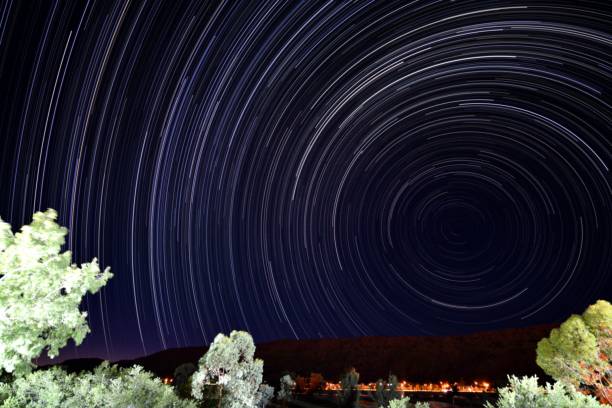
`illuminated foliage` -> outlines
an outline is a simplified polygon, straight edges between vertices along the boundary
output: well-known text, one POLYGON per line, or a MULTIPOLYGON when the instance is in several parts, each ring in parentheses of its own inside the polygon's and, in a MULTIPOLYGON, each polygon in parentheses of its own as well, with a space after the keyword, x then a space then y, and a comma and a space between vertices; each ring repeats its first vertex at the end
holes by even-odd
POLYGON ((429 404, 424 402, 417 402, 414 404, 411 403, 409 397, 405 397, 403 398, 399 398, 388 401, 388 404, 389 408, 429 408, 429 404))
POLYGON ((196 408, 195 404, 190 401, 182 400, 174 394, 172 387, 164 384, 160 380, 137 366, 126 369, 121 369, 104 363, 92 372, 84 372, 77 375, 68 373, 57 367, 46 370, 35 371, 15 379, 11 384, 0 384, 0 408, 96 408, 119 407, 142 408, 196 408))
POLYGON ((296 382, 293 379, 290 374, 286 374, 281 377, 280 382, 280 388, 277 394, 277 399, 286 402, 292 399, 294 390, 296 386, 296 382))
POLYGON ((592 390, 599 399, 608 403, 612 403, 612 391, 611 387, 612 375, 612 366, 610 360, 612 356, 612 306, 608 301, 600 300, 593 305, 589 306, 582 316, 574 315, 569 318, 557 329, 552 330, 549 337, 541 340, 538 344, 537 351, 537 364, 548 374, 554 378, 577 387, 583 386, 586 390, 592 390))
POLYGON ((259 396, 258 400, 259 400, 257 407, 260 408, 266 408, 271 400, 274 396, 274 387, 271 386, 266 384, 261 384, 259 388, 259 396))
POLYGON ((573 386, 561 382, 557 382, 552 385, 547 383, 545 387, 538 386, 537 377, 526 377, 518 378, 514 376, 509 376, 509 386, 499 389, 499 396, 498 401, 494 405, 487 403, 485 408, 592 408, 601 408, 602 406, 597 400, 590 396, 577 392, 573 386))
POLYGON ((206 354, 200 359, 199 370, 192 376, 192 396, 199 400, 207 399, 207 389, 213 386, 215 390, 223 408, 251 408, 257 405, 261 396, 259 388, 262 381, 263 365, 262 360, 254 358, 255 346, 252 338, 249 333, 241 331, 232 331, 229 337, 222 334, 217 335, 206 354))
POLYGON ((281 377, 280 382, 280 388, 277 394, 277 399, 283 402, 284 405, 293 398, 293 394, 296 387, 296 383, 290 374, 286 374, 281 377))
POLYGON ((45 350, 50 357, 55 357, 63 346, 72 338, 78 346, 89 331, 86 319, 87 314, 78 309, 84 294, 97 292, 112 276, 108 268, 101 273, 96 259, 79 267, 71 263, 71 255, 69 251, 61 252, 61 248, 64 244, 67 230, 56 223, 57 213, 53 210, 34 214, 32 224, 22 227, 21 232, 13 234, 9 225, 0 220, 0 370, 20 375, 29 372, 33 366, 32 359, 38 357, 45 350))

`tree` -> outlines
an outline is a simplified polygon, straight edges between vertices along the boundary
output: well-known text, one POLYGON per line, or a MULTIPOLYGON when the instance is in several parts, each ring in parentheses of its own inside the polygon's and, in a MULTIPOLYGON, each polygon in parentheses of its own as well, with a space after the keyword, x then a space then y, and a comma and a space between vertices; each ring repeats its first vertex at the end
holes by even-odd
POLYGON ((22 375, 29 372, 33 366, 32 361, 44 351, 53 359, 71 337, 78 346, 89 331, 86 319, 87 314, 78 309, 85 293, 96 293, 112 276, 108 268, 101 273, 96 259, 79 267, 71 263, 71 252, 60 252, 68 231, 56 223, 57 213, 51 209, 33 215, 32 224, 22 227, 21 232, 13 234, 9 225, 0 219, 0 371, 22 375))
POLYGON ((400 398, 400 394, 397 389, 399 384, 399 382, 396 375, 389 374, 389 378, 387 382, 382 379, 377 380, 376 385, 375 392, 373 398, 376 402, 379 407, 388 407, 391 400, 397 400, 400 398))
POLYGON ((359 374, 354 367, 350 367, 343 375, 340 381, 341 391, 340 400, 342 406, 347 407, 359 406, 359 399, 360 395, 358 386, 359 380, 359 374))
POLYGON ((262 360, 254 358, 255 346, 252 338, 249 333, 241 331, 232 331, 229 337, 222 334, 217 335, 206 354, 199 360, 199 368, 192 378, 192 397, 202 401, 206 395, 207 388, 212 385, 218 392, 220 406, 224 408, 251 408, 257 405, 261 396, 259 392, 259 387, 262 382, 263 364, 262 360))
POLYGON ((34 214, 32 223, 22 228, 20 233, 13 235, 9 225, 0 220, 0 374, 15 373, 10 382, 0 382, 0 408, 94 408, 117 407, 142 408, 195 408, 195 403, 177 398, 172 388, 138 366, 122 370, 104 363, 92 372, 69 374, 57 367, 32 372, 31 360, 45 351, 53 358, 71 337, 78 346, 89 331, 85 313, 78 310, 84 294, 97 292, 112 276, 108 268, 101 274, 96 260, 78 267, 71 264, 71 252, 60 253, 67 231, 56 223, 57 215, 52 209, 42 213, 34 214))
POLYGON ((548 408, 603 408, 595 398, 583 394, 575 390, 574 386, 561 382, 557 382, 552 385, 547 383, 545 387, 538 386, 537 376, 518 378, 514 376, 509 376, 509 386, 498 389, 499 394, 498 401, 493 405, 487 402, 485 408, 514 408, 525 407, 548 408))
POLYGON ((293 393, 296 386, 296 382, 295 382, 290 374, 286 374, 281 377, 279 390, 277 393, 277 399, 282 402, 283 406, 287 406, 287 402, 293 398, 293 393))
POLYGON ((610 359, 612 355, 612 306, 608 301, 600 300, 588 308, 582 315, 573 315, 557 328, 552 330, 549 337, 541 340, 537 347, 537 364, 548 374, 556 380, 562 381, 575 387, 582 386, 591 391, 602 401, 612 404, 612 367, 610 359))
POLYGON ((286 406, 288 401, 292 400, 294 390, 296 386, 296 382, 293 379, 290 374, 286 374, 281 377, 280 381, 280 385, 279 389, 277 393, 277 399, 283 402, 283 406, 286 406))

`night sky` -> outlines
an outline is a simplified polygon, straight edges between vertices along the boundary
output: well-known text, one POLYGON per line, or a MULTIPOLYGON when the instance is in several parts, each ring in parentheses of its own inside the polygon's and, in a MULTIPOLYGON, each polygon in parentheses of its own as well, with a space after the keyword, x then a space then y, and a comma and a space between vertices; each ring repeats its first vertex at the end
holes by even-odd
POLYGON ((209 343, 219 331, 249 330, 258 342, 276 339, 388 335, 455 334, 560 321, 612 293, 612 12, 607 1, 303 1, 25 1, 5 0, 0 3, 0 216, 17 228, 30 221, 34 211, 55 207, 70 232, 68 246, 78 263, 97 257, 116 274, 104 290, 84 303, 93 331, 80 349, 69 348, 64 356, 96 355, 110 359, 147 354, 165 348, 209 343))

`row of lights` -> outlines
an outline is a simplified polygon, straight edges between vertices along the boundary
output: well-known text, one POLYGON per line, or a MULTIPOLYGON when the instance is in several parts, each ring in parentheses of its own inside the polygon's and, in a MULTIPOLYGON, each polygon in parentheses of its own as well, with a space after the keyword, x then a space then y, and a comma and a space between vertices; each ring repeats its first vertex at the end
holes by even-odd
MULTIPOLYGON (((452 390, 452 386, 447 382, 440 381, 439 383, 411 384, 406 381, 403 381, 398 384, 398 391, 428 391, 449 392, 452 390)), ((482 382, 474 381, 474 383, 469 385, 457 385, 458 392, 494 392, 489 383, 484 381, 482 382)), ((359 384, 358 389, 362 391, 372 391, 376 390, 376 383, 370 383, 368 384, 359 384)), ((325 390, 332 391, 337 391, 341 389, 340 384, 327 382, 325 386, 325 390)), ((163 383, 168 385, 173 383, 173 377, 165 377, 161 379, 163 383)))
MULTIPOLYGON (((398 386, 397 390, 409 392, 414 391, 426 391, 449 392, 453 389, 450 383, 441 381, 438 383, 412 384, 406 381, 402 381, 398 386)), ((457 385, 458 392, 495 392, 489 383, 485 381, 474 381, 474 383, 469 385, 461 384, 457 385)), ((357 389, 364 391, 376 391, 376 383, 370 383, 368 384, 359 384, 357 389)), ((341 389, 340 383, 326 383, 325 390, 333 391, 337 391, 341 389)))

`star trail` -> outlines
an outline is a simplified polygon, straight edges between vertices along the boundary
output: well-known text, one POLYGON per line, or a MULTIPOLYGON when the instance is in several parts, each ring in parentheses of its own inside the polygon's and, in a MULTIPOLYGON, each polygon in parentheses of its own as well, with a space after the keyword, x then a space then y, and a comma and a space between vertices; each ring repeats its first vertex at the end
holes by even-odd
POLYGON ((30 221, 34 211, 55 207, 70 232, 68 245, 78 262, 96 257, 116 275, 104 290, 86 301, 92 332, 82 347, 65 353, 117 358, 212 341, 215 333, 239 329, 249 330, 257 340, 378 335, 454 334, 559 321, 612 293, 612 175, 612 12, 607 1, 223 1, 4 1, 0 5, 0 216, 16 228, 30 221))

